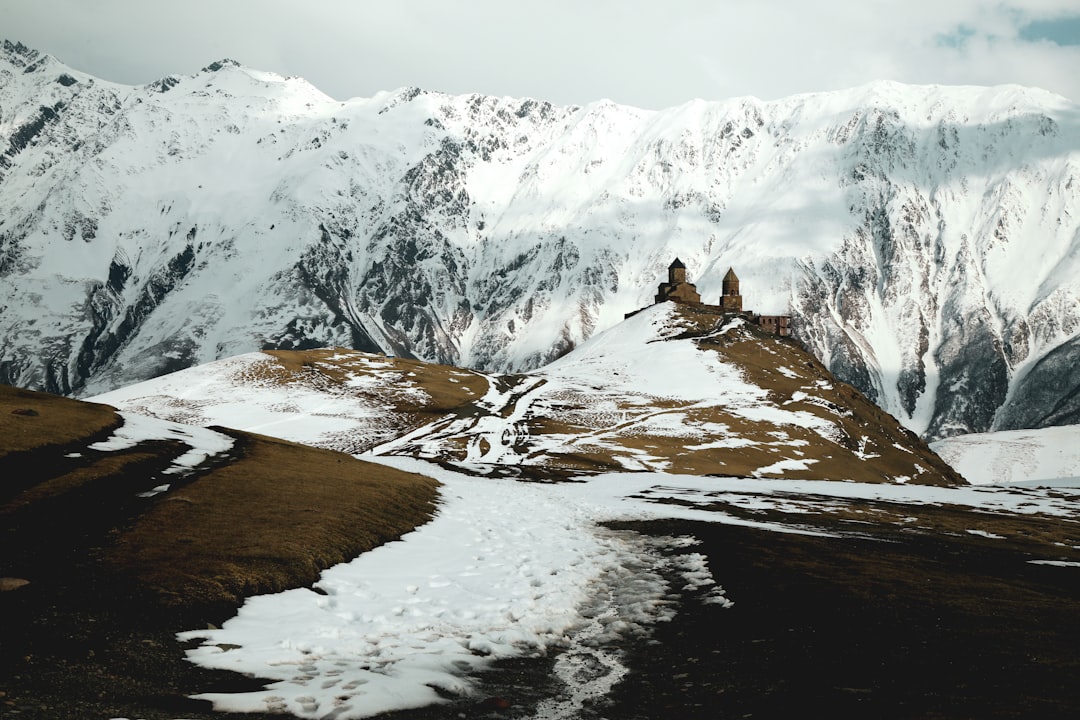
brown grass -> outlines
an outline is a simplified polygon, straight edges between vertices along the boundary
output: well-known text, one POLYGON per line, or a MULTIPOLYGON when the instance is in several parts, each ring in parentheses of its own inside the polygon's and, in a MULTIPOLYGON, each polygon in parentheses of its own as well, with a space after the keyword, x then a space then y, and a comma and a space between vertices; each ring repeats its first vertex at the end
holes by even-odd
MULTIPOLYGON (((89 464, 75 466, 58 476, 41 479, 31 487, 20 493, 12 500, 0 506, 0 515, 37 503, 55 499, 97 482, 106 482, 110 479, 131 472, 133 468, 153 461, 162 455, 161 451, 155 452, 144 451, 141 446, 124 451, 112 452, 88 460, 89 464)), ((170 447, 183 447, 178 443, 173 443, 170 447)), ((172 455, 180 455, 184 450, 179 450, 172 455)))
MULTIPOLYGON (((835 424, 840 432, 837 444, 812 444, 805 449, 808 457, 819 461, 810 467, 824 478, 847 479, 863 482, 889 482, 892 478, 905 475, 917 484, 948 485, 964 484, 962 478, 921 440, 851 386, 839 381, 812 355, 803 349, 797 341, 768 334, 751 325, 720 336, 705 336, 698 341, 699 347, 719 354, 724 360, 738 365, 749 382, 770 389, 770 399, 790 410, 809 412, 835 424), (799 390, 827 402, 829 408, 805 399, 793 400, 799 390), (780 367, 787 368, 787 373, 779 372, 780 367)), ((811 439, 804 429, 784 427, 793 438, 811 439)))
MULTIPOLYGON (((404 397, 399 393, 390 393, 382 398, 393 403, 398 412, 440 413, 460 408, 483 396, 487 389, 487 381, 483 376, 475 372, 455 367, 395 357, 387 357, 343 349, 319 349, 303 351, 268 350, 264 352, 278 361, 280 369, 268 374, 279 382, 287 382, 317 376, 341 388, 346 388, 346 381, 353 375, 376 374, 382 378, 391 378, 399 389, 415 388, 423 391, 428 397, 418 401, 415 395, 404 397), (365 366, 369 362, 390 365, 390 370, 384 368, 370 369, 365 366)), ((359 395, 364 391, 346 389, 359 395)))
POLYGON ((1025 514, 1004 510, 984 510, 953 504, 926 504, 844 498, 807 494, 778 495, 774 493, 762 495, 757 507, 750 509, 725 499, 725 493, 716 492, 706 504, 669 499, 658 501, 667 504, 690 505, 699 509, 721 512, 739 518, 791 526, 807 526, 847 535, 877 535, 894 538, 899 534, 954 538, 958 541, 990 547, 1006 546, 1038 557, 1080 561, 1080 511, 1072 517, 1038 514, 1025 514), (797 507, 798 511, 783 507, 768 508, 771 503, 797 507), (988 533, 999 537, 985 537, 969 531, 988 533))
MULTIPOLYGON (((752 476, 782 460, 809 461, 806 469, 764 474, 768 477, 794 476, 803 479, 848 480, 862 482, 892 482, 904 476, 913 484, 956 485, 965 481, 921 440, 852 387, 838 381, 822 364, 793 340, 776 337, 750 325, 718 336, 713 333, 726 318, 679 306, 675 318, 678 339, 694 339, 703 352, 715 352, 727 363, 739 368, 747 382, 769 390, 768 400, 783 409, 814 414, 834 427, 833 437, 825 438, 816 431, 796 425, 775 425, 746 419, 721 407, 693 408, 691 403, 648 396, 648 388, 641 388, 639 397, 648 398, 646 413, 669 410, 684 414, 687 432, 683 436, 651 431, 631 422, 614 426, 609 418, 589 416, 597 400, 594 393, 562 393, 559 415, 533 416, 528 419, 529 436, 570 435, 566 453, 553 453, 552 463, 558 467, 623 468, 620 458, 633 462, 645 454, 651 457, 650 463, 676 473, 752 476), (704 423, 727 426, 726 435, 753 440, 755 444, 729 448, 695 448, 724 438, 693 430, 704 423), (588 434, 604 434, 603 442, 590 442, 588 434)), ((610 415, 642 418, 642 406, 610 397, 619 405, 610 415)))
POLYGON ((266 361, 250 365, 234 379, 239 382, 301 387, 333 396, 356 399, 363 406, 381 413, 360 421, 360 431, 324 435, 319 446, 357 454, 406 434, 433 421, 478 414, 475 402, 489 390, 486 376, 465 369, 344 349, 319 349, 304 351, 265 351, 266 361))
POLYGON ((226 457, 215 458, 188 477, 160 474, 187 446, 177 441, 149 441, 120 451, 95 451, 86 446, 107 436, 123 421, 110 407, 0 386, 0 469, 4 470, 0 487, 0 522, 8 530, 0 565, 41 577, 66 572, 62 564, 85 544, 104 546, 111 568, 135 580, 169 605, 193 606, 235 604, 247 595, 313 583, 319 571, 407 533, 430 518, 438 484, 433 479, 358 460, 339 453, 233 431, 237 446, 226 457), (160 482, 172 483, 171 491, 148 500, 136 497, 160 482))
POLYGON ((121 536, 108 555, 112 566, 134 576, 169 605, 234 603, 247 596, 313 583, 319 571, 407 533, 430 517, 438 483, 429 478, 362 461, 341 454, 251 434, 232 432, 241 448, 242 458, 166 495, 121 536))
POLYGON ((11 455, 29 451, 60 448, 92 438, 107 435, 123 422, 114 409, 106 405, 76 401, 63 397, 0 385, 0 451, 0 464, 11 455))
POLYGON ((407 377, 414 374, 410 379, 429 395, 430 400, 420 409, 424 412, 444 412, 458 409, 468 405, 480 398, 487 392, 489 382, 480 374, 454 367, 398 358, 393 358, 395 367, 407 377))

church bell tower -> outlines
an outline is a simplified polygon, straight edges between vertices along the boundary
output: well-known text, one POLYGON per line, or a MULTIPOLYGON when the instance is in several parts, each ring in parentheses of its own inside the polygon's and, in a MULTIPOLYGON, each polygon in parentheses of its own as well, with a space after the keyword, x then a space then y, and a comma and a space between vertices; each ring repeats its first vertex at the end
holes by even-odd
POLYGON ((722 281, 722 288, 721 305, 725 311, 736 312, 742 312, 742 297, 740 293, 739 279, 730 266, 722 281))

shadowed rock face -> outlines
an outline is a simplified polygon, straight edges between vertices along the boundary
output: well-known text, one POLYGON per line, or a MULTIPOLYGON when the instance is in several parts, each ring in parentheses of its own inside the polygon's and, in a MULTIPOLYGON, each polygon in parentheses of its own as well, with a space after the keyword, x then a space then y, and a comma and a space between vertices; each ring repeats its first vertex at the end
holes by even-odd
POLYGON ((1079 111, 1061 97, 1014 88, 926 88, 889 84, 765 103, 751 99, 689 105, 656 113, 606 103, 563 108, 532 100, 442 95, 411 88, 365 100, 336 103, 302 81, 252 71, 231 61, 136 88, 93 79, 33 50, 7 43, 0 50, 0 187, 0 382, 70 394, 100 392, 174 369, 256 349, 344 346, 496 371, 520 371, 540 367, 650 300, 672 256, 683 258, 705 303, 717 303, 726 269, 736 268, 748 310, 793 315, 795 332, 834 372, 921 434, 929 436, 1066 421, 1080 380, 1050 357, 1080 329, 1077 277, 1079 111), (1052 398, 1036 390, 1037 383, 1062 390, 1052 398))
POLYGON ((1054 349, 1039 359, 1016 385, 1010 403, 1003 409, 999 425, 1003 429, 1012 429, 1074 424, 1080 424, 1080 390, 1068 381, 1068 376, 1075 373, 1080 364, 1080 339, 1073 338, 1054 349))

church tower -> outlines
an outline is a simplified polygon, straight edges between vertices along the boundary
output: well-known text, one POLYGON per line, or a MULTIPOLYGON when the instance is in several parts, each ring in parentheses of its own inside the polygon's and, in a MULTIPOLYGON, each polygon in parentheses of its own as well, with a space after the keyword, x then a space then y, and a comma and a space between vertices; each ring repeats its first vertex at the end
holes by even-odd
POLYGON ((742 297, 740 293, 739 279, 730 266, 722 281, 722 288, 721 305, 725 311, 736 312, 742 312, 742 297))
POLYGON ((669 284, 674 285, 679 283, 686 282, 686 265, 678 258, 676 258, 669 267, 669 284))

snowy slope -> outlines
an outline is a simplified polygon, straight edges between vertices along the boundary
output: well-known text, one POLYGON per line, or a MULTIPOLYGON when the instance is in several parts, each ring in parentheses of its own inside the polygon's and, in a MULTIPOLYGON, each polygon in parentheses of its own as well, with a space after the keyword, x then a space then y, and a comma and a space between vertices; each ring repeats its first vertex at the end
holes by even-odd
POLYGON ((101 82, 29 49, 6 43, 0 57, 0 381, 80 395, 104 391, 180 368, 265 347, 347 346, 496 371, 535 369, 650 301, 670 259, 680 256, 707 299, 718 295, 723 272, 736 267, 749 309, 794 313, 800 338, 835 371, 918 432, 933 437, 985 429, 1061 424, 1080 420, 1071 368, 1080 349, 1078 291, 1080 111, 1066 99, 1026 88, 918 87, 886 83, 765 103, 752 98, 692 103, 655 113, 598 101, 580 109, 521 99, 444 95, 408 89, 338 103, 306 83, 222 61, 195 73, 133 88, 101 82))
MULTIPOLYGON (((576 483, 537 484, 467 476, 438 465, 405 458, 381 458, 380 462, 438 478, 445 488, 438 517, 408 536, 325 571, 316 586, 252 598, 219 629, 200 629, 181 634, 184 639, 203 641, 188 657, 201 666, 234 671, 273 681, 260 691, 202 693, 221 711, 287 712, 302 718, 363 718, 393 709, 422 706, 475 692, 476 675, 503 658, 555 656, 554 674, 567 686, 544 700, 530 717, 564 720, 589 716, 582 700, 600 698, 627 673, 621 648, 690 605, 711 605, 718 614, 744 601, 723 588, 723 563, 711 568, 692 535, 651 539, 633 532, 608 530, 600 525, 614 520, 679 518, 736 524, 787 533, 821 534, 796 524, 742 519, 716 508, 718 500, 754 511, 781 508, 797 517, 827 507, 826 515, 861 499, 875 499, 903 509, 905 532, 922 532, 922 507, 971 507, 987 518, 1041 514, 1072 522, 1077 517, 1076 492, 1002 488, 936 488, 875 484, 705 478, 657 473, 611 473, 576 483)), ((1005 537, 972 528, 989 542, 1005 542, 1005 537)), ((865 519, 849 531, 865 533, 865 519)))
POLYGON ((1070 482, 1080 486, 1080 426, 1073 425, 1032 430, 1022 430, 972 434, 944 439, 931 444, 932 448, 971 482, 977 484, 1025 483, 1059 485, 1070 482))
POLYGON ((97 396, 105 403, 148 416, 199 426, 221 425, 351 454, 363 452, 393 440, 430 421, 431 416, 456 404, 465 404, 483 397, 490 381, 483 375, 454 368, 431 366, 365 353, 342 350, 304 353, 300 372, 291 372, 287 362, 264 352, 248 353, 181 370, 97 396), (457 402, 438 402, 425 387, 435 374, 458 390, 457 402))

